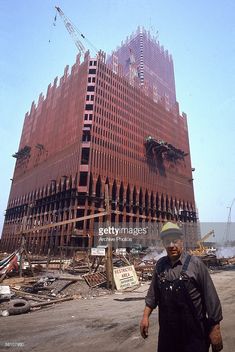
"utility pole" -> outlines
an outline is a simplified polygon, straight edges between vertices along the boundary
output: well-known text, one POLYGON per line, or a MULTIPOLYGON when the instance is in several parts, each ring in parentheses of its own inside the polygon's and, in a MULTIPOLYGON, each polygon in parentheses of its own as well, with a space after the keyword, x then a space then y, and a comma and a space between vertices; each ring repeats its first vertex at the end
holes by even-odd
MULTIPOLYGON (((113 260, 112 247, 112 243, 108 242, 108 245, 106 257, 106 265, 107 283, 107 287, 114 291, 114 287, 113 268, 113 260)), ((109 193, 108 184, 105 184, 105 209, 107 214, 106 217, 106 225, 107 227, 110 226, 111 222, 110 215, 110 210, 109 193)))
POLYGON ((30 258, 29 257, 28 253, 25 246, 25 236, 26 226, 28 218, 28 212, 27 210, 27 215, 23 217, 22 221, 21 238, 21 244, 19 253, 20 255, 20 277, 22 277, 23 265, 24 259, 23 255, 25 255, 29 264, 32 274, 34 277, 34 273, 30 258))

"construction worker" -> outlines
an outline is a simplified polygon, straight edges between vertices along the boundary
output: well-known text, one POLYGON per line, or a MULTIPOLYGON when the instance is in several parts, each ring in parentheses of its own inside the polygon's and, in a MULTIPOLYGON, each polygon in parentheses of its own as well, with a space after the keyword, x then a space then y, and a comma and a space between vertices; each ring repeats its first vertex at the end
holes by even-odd
POLYGON ((174 223, 168 222, 162 228, 160 235, 164 246, 167 252, 167 256, 160 258, 156 265, 151 284, 148 291, 145 301, 146 305, 144 311, 143 317, 140 324, 140 331, 143 338, 148 338, 149 316, 158 305, 159 309, 159 325, 158 352, 208 352, 211 343, 213 352, 217 352, 223 350, 223 345, 220 330, 220 322, 222 319, 222 312, 221 305, 216 290, 206 267, 202 261, 198 258, 184 253, 183 248, 183 234, 180 228, 174 223))

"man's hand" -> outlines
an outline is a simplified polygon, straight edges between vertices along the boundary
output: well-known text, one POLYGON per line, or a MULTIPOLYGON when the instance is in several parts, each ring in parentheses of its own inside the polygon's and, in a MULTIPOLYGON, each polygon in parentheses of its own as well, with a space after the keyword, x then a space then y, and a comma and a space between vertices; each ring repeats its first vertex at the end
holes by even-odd
POLYGON ((148 336, 149 320, 150 319, 146 316, 144 316, 141 321, 140 325, 140 329, 141 335, 145 340, 148 336))
POLYGON ((218 324, 214 326, 213 326, 209 335, 210 340, 212 345, 212 351, 215 352, 220 352, 223 348, 223 343, 221 334, 220 329, 220 325, 218 324))
POLYGON ((141 335, 145 340, 148 336, 149 320, 149 316, 150 316, 153 310, 153 309, 147 306, 146 306, 144 310, 144 312, 143 317, 140 324, 140 331, 141 335))

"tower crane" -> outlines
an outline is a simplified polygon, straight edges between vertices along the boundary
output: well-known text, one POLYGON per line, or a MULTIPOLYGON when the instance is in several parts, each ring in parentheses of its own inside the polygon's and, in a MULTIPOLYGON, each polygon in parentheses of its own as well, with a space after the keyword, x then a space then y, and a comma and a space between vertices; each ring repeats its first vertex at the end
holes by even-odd
POLYGON ((230 239, 230 235, 231 219, 231 213, 233 205, 235 202, 235 198, 234 198, 230 206, 226 208, 230 209, 229 210, 228 218, 226 227, 225 240, 225 244, 227 244, 228 246, 230 239))
MULTIPOLYGON (((86 38, 84 34, 81 33, 78 29, 72 22, 64 13, 58 6, 55 6, 56 11, 58 12, 60 16, 63 21, 66 28, 73 40, 81 56, 85 54, 86 50, 85 46, 83 44, 79 38, 79 36, 88 43, 89 47, 94 51, 95 55, 98 51, 90 41, 86 38)), ((56 15, 55 17, 55 22, 56 20, 56 15)))

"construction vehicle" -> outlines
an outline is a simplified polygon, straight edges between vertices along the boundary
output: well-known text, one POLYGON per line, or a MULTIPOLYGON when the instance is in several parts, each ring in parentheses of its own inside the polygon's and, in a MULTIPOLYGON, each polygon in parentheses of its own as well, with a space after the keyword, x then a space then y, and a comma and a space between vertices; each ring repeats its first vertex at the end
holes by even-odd
POLYGON ((206 255, 213 254, 213 250, 206 247, 203 244, 212 234, 214 238, 215 237, 214 230, 212 230, 210 231, 204 235, 201 239, 197 241, 198 248, 189 251, 190 254, 193 255, 201 256, 206 255))

